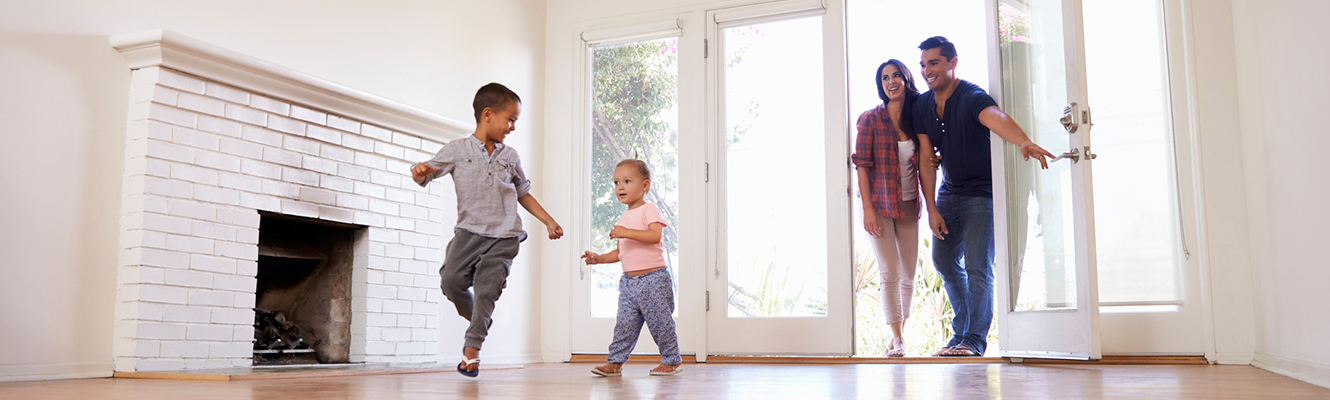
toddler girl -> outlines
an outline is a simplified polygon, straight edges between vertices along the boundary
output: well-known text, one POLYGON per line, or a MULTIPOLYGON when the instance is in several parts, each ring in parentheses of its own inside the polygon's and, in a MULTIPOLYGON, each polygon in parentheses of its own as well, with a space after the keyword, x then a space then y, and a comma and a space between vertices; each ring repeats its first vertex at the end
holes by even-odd
POLYGON ((621 262, 624 273, 620 280, 618 309, 613 340, 609 348, 608 363, 592 369, 593 374, 607 377, 620 376, 622 367, 635 346, 644 321, 662 355, 662 363, 650 371, 651 376, 675 375, 681 371, 682 365, 673 318, 674 302, 671 276, 666 268, 661 240, 665 222, 656 206, 645 202, 644 197, 650 187, 650 172, 645 162, 635 159, 622 160, 616 167, 613 175, 616 197, 629 207, 610 232, 610 237, 618 240, 618 249, 601 255, 587 250, 581 258, 589 265, 595 264, 621 262))

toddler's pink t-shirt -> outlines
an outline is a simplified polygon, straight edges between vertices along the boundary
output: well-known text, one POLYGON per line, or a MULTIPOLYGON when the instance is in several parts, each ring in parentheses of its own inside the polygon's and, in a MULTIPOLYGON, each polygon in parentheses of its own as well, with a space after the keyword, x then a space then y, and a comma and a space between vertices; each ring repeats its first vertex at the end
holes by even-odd
MULTIPOLYGON (((627 272, 643 270, 665 266, 663 254, 663 236, 662 241, 652 244, 648 244, 630 239, 618 239, 619 257, 623 271, 627 272)), ((621 217, 616 224, 632 230, 647 230, 651 223, 656 222, 667 225, 656 206, 650 203, 646 203, 642 206, 626 211, 621 217)))

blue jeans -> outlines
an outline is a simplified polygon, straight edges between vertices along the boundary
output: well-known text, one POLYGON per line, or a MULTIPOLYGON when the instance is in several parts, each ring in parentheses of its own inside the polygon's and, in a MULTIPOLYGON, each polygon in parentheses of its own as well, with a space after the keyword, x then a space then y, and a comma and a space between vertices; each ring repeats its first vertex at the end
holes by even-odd
POLYGON ((954 313, 952 324, 954 334, 947 347, 963 344, 981 355, 987 348, 987 335, 993 319, 994 283, 993 265, 994 247, 993 205, 992 198, 940 194, 936 201, 938 210, 944 220, 949 233, 943 235, 943 240, 933 240, 933 258, 935 267, 941 276, 954 313))

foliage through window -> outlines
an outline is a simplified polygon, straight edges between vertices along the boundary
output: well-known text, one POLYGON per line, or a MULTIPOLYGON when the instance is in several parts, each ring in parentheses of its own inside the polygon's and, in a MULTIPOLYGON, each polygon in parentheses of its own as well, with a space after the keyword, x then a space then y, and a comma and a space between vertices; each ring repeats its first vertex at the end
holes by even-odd
MULTIPOLYGON (((591 243, 594 251, 603 253, 616 248, 615 240, 608 236, 618 218, 628 209, 615 197, 612 176, 615 165, 623 159, 637 158, 647 162, 651 171, 651 189, 644 200, 657 205, 668 225, 663 231, 662 239, 667 267, 675 278, 675 292, 677 305, 678 220, 677 37, 592 48, 591 191, 591 243)), ((591 265, 590 306, 591 317, 613 318, 617 309, 618 281, 622 270, 620 264, 591 265)))

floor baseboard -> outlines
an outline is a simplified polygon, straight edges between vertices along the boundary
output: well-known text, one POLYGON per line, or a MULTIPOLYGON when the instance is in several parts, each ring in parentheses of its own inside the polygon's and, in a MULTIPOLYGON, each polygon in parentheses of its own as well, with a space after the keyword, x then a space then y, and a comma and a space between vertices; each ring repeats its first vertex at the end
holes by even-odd
POLYGON ((104 362, 86 362, 43 364, 22 364, 0 365, 0 382, 28 381, 110 377, 113 372, 113 362, 108 361, 104 362))
POLYGON ((1330 388, 1330 365, 1298 360, 1262 353, 1256 353, 1252 365, 1262 369, 1320 386, 1330 388))

